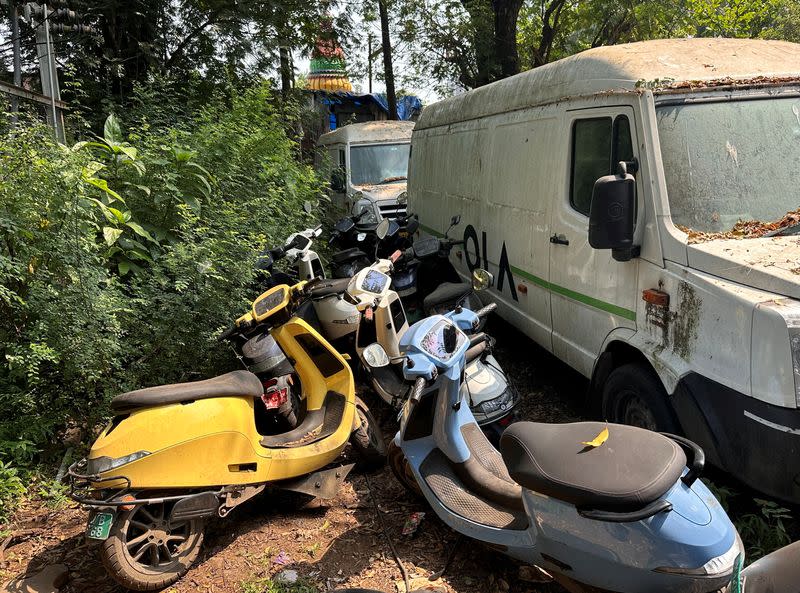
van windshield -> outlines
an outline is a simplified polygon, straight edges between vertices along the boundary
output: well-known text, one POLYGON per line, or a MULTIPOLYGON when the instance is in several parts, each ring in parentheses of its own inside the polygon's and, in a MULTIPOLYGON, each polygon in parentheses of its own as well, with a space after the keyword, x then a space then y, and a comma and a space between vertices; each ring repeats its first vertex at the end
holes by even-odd
POLYGON ((717 233, 731 231, 739 220, 767 222, 779 219, 788 212, 800 209, 800 97, 788 98, 741 98, 702 103, 657 106, 656 111, 662 158, 672 220, 679 227, 701 232, 717 233))
POLYGON ((350 164, 351 184, 356 185, 366 185, 404 181, 407 175, 410 143, 393 144, 358 146, 350 146, 350 164))

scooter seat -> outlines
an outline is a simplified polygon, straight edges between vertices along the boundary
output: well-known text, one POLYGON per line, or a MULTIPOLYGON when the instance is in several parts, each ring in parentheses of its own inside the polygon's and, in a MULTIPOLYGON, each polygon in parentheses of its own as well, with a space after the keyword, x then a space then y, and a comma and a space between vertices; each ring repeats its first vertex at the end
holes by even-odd
POLYGON ((670 489, 681 476, 687 461, 683 449, 673 440, 654 432, 631 426, 593 422, 554 424, 519 422, 508 427, 501 437, 500 450, 510 476, 523 487, 586 509, 611 510, 635 510, 656 501, 670 489), (602 445, 595 447, 582 444, 593 440, 607 426, 610 435, 602 445))
POLYGON ((348 261, 367 257, 366 253, 358 248, 354 247, 343 250, 333 254, 330 260, 335 264, 340 264, 348 261))
POLYGON ((263 387, 261 382, 255 374, 245 370, 239 370, 209 379, 192 382, 163 385, 131 391, 115 396, 110 404, 113 411, 126 411, 138 408, 165 405, 201 399, 232 396, 259 397, 263 394, 263 387))
POLYGON ((344 278, 340 279, 328 279, 322 280, 314 284, 308 291, 311 298, 315 299, 343 293, 347 290, 350 278, 344 278))
POLYGON ((472 286, 467 283, 442 283, 432 292, 423 299, 423 309, 427 311, 443 303, 447 303, 456 301, 467 294, 472 290, 472 286))

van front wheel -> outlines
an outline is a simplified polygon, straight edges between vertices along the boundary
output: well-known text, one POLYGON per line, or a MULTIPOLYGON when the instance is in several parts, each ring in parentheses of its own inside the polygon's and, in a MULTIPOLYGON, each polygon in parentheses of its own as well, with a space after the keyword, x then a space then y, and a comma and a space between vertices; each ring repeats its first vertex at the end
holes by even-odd
POLYGON ((620 366, 610 374, 603 388, 602 403, 602 411, 605 419, 612 422, 630 425, 660 432, 679 433, 678 424, 668 402, 668 396, 659 379, 652 370, 642 365, 633 363, 620 366))

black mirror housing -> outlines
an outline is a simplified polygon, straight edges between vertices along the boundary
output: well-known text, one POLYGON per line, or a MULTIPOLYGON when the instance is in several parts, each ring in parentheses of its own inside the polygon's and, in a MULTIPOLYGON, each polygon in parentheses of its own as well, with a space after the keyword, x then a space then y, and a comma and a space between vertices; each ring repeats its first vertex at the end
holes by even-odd
POLYGON ((636 199, 635 178, 627 172, 625 165, 621 163, 620 169, 617 175, 610 175, 599 178, 594 184, 590 209, 588 239, 590 246, 595 249, 611 249, 613 258, 618 261, 627 261, 638 255, 638 250, 633 243, 636 199))

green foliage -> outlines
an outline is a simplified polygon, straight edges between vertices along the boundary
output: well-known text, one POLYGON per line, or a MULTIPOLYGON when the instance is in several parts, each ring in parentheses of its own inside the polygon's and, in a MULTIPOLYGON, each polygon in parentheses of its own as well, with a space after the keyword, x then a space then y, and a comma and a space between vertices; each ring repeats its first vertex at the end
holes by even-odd
MULTIPOLYGON (((184 114, 174 127, 155 127, 142 120, 131 134, 127 112, 107 119, 102 136, 68 147, 56 144, 45 127, 30 124, 0 138, 0 459, 24 465, 61 447, 58 435, 71 421, 87 438, 107 413, 107 402, 115 393, 149 385, 200 378, 228 370, 235 362, 229 351, 215 342, 214 336, 242 311, 253 295, 249 291, 255 257, 267 242, 280 240, 309 221, 301 206, 306 199, 315 203, 322 186, 311 170, 295 162, 296 145, 284 132, 286 112, 277 113, 269 88, 259 85, 224 101, 215 100, 199 111, 184 114)), ((163 98, 148 111, 155 112, 166 103, 163 98)))
POLYGON ((303 578, 299 578, 295 583, 290 583, 278 581, 268 578, 254 578, 243 581, 240 585, 241 593, 318 593, 321 591, 312 582, 303 578))
POLYGON ((758 511, 745 514, 735 521, 735 525, 747 547, 748 561, 753 561, 775 550, 791 543, 792 539, 787 530, 787 523, 794 521, 790 511, 775 502, 754 497, 753 501, 758 511))
POLYGON ((10 462, 5 463, 0 459, 0 524, 6 521, 16 505, 17 500, 24 494, 26 490, 16 468, 12 467, 10 462))

